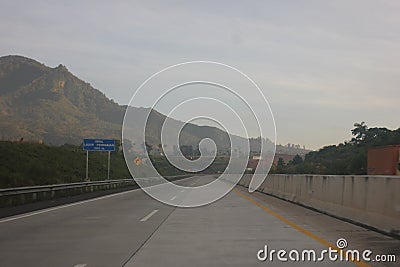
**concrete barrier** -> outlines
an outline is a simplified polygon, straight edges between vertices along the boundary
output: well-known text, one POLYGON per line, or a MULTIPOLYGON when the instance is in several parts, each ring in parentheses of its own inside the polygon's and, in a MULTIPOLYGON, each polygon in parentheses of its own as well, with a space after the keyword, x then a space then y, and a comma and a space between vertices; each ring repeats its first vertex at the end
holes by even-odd
MULTIPOLYGON (((258 191, 272 195, 304 206, 309 207, 333 216, 395 236, 400 238, 400 177, 392 176, 366 176, 318 175, 286 175, 270 174, 260 187, 258 191)), ((245 175, 238 184, 248 187, 249 175, 245 175)))

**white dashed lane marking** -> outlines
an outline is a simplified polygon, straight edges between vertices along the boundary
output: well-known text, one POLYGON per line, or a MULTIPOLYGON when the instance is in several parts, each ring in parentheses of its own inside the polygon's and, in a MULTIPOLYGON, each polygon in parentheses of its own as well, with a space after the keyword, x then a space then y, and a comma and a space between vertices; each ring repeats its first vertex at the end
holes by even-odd
POLYGON ((141 219, 140 221, 142 222, 146 221, 160 210, 155 209, 157 210, 154 210, 146 216, 141 219))

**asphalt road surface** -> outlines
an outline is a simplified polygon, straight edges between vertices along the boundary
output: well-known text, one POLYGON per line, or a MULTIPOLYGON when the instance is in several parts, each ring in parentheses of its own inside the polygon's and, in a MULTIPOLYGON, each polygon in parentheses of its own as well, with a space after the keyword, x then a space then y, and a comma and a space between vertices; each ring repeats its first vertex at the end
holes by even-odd
MULTIPOLYGON (((206 206, 197 208, 177 208, 165 205, 151 198, 139 189, 124 192, 0 219, 0 266, 64 266, 68 267, 159 266, 322 266, 399 266, 400 258, 400 240, 386 236, 261 193, 248 193, 245 188, 237 186, 233 191, 218 201, 206 206), (363 251, 372 250, 371 260, 377 255, 395 255, 397 263, 337 261, 330 261, 326 253, 322 262, 296 261, 289 258, 289 253, 296 259, 296 250, 300 255, 306 250, 315 250, 318 257, 322 251, 334 246, 338 238, 345 238, 347 242, 347 249, 363 251), (277 252, 263 261, 265 245, 269 256, 272 250, 285 249, 287 262, 278 261, 277 252)), ((180 185, 196 186, 212 181, 212 176, 197 176, 178 181, 180 185)), ((172 197, 191 197, 183 193, 172 197)))

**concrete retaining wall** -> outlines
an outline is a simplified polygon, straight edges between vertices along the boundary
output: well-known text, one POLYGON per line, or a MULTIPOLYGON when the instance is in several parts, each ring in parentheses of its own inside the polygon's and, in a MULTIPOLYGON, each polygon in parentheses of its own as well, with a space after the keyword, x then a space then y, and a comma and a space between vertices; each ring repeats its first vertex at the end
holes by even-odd
MULTIPOLYGON (((322 212, 385 232, 396 236, 400 236, 400 177, 392 176, 352 176, 330 175, 280 175, 270 174, 258 190, 259 191, 318 210, 322 212)), ((250 179, 249 175, 245 175, 238 184, 248 187, 250 179)))

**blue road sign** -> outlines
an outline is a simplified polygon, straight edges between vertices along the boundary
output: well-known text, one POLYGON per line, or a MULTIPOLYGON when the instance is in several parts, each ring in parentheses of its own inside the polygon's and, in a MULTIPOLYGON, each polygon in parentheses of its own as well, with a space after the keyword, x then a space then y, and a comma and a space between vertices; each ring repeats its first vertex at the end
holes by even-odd
POLYGON ((83 150, 92 151, 115 151, 115 140, 111 139, 84 139, 83 142, 83 150))

